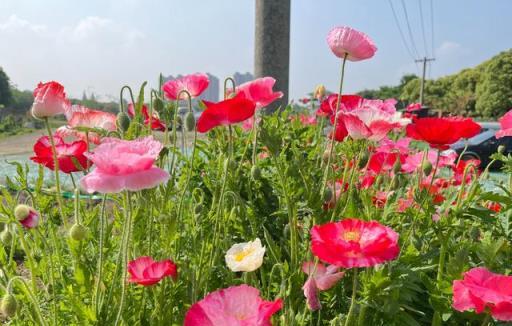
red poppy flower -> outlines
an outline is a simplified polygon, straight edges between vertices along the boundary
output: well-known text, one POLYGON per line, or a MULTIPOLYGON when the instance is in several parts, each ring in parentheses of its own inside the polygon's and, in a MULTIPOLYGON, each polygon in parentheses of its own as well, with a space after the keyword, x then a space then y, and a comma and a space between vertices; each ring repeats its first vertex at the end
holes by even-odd
MULTIPOLYGON (((153 130, 164 131, 166 130, 166 126, 164 122, 160 119, 158 113, 155 111, 153 111, 152 118, 150 119, 148 108, 147 105, 143 105, 141 111, 142 114, 144 118, 144 123, 146 126, 150 124, 150 120, 151 120, 151 127, 153 130)), ((134 105, 130 103, 128 106, 128 114, 132 119, 135 115, 135 111, 133 106, 134 105)))
MULTIPOLYGON (((55 136, 53 137, 56 148, 56 152, 60 172, 68 173, 82 171, 92 164, 85 156, 84 154, 87 150, 87 144, 84 140, 75 141, 71 143, 65 143, 63 139, 59 136, 55 136)), ((49 136, 43 136, 38 139, 33 148, 35 156, 31 157, 31 160, 44 166, 52 170, 54 169, 54 163, 49 136)))
POLYGON ((454 117, 449 117, 439 118, 430 117, 426 118, 418 118, 411 124, 407 125, 406 132, 409 137, 429 143, 431 147, 443 150, 449 148, 449 145, 454 143, 463 138, 470 138, 478 134, 481 129, 480 125, 475 122, 470 118, 454 117))
POLYGON ((455 280, 453 283, 453 308, 459 311, 465 311, 473 309, 478 314, 486 312, 488 308, 491 314, 496 320, 505 321, 512 321, 512 276, 507 276, 493 273, 482 267, 472 269, 465 273, 462 280, 455 280))
POLYGON ((375 221, 366 221, 350 218, 342 221, 329 223, 321 225, 317 225, 312 228, 311 233, 312 243, 311 247, 313 254, 323 261, 343 268, 364 267, 370 267, 396 258, 399 252, 398 239, 398 234, 391 229, 375 221))
MULTIPOLYGON (((319 108, 316 113, 317 115, 324 116, 333 116, 335 112, 338 99, 338 94, 330 94, 326 99, 322 101, 319 108)), ((348 111, 352 110, 360 106, 360 105, 363 100, 363 98, 357 95, 342 95, 340 104, 339 111, 343 110, 348 111)))
MULTIPOLYGON (((422 190, 427 190, 430 195, 432 196, 433 204, 440 204, 445 201, 445 197, 442 195, 440 187, 436 184, 436 182, 432 183, 430 178, 422 181, 419 185, 419 189, 422 190)), ((412 192, 411 195, 412 197, 412 192)))
POLYGON ((165 277, 171 277, 176 280, 177 276, 177 267, 174 262, 168 259, 160 261, 154 261, 150 256, 142 256, 128 263, 128 271, 131 276, 128 281, 130 282, 139 284, 145 286, 153 285, 161 281, 165 277))
POLYGON ((218 126, 224 125, 228 125, 241 122, 250 118, 254 115, 256 106, 254 102, 244 97, 245 96, 241 93, 232 98, 216 103, 205 101, 203 101, 207 109, 202 113, 197 122, 197 132, 204 133, 218 126))
POLYGON ((501 211, 502 207, 498 202, 488 202, 486 206, 488 209, 494 211, 495 213, 499 213, 501 211))
POLYGON ((368 165, 368 169, 376 174, 384 173, 388 172, 392 170, 398 159, 402 165, 405 162, 407 155, 394 152, 393 153, 377 152, 371 156, 368 165))

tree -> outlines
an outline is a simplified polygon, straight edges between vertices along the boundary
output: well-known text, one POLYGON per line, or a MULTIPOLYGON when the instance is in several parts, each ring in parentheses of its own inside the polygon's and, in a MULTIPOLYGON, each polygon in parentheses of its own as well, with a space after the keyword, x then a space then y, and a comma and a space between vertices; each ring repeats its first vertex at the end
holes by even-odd
POLYGON ((512 50, 508 50, 488 61, 483 71, 483 75, 481 80, 476 87, 476 110, 478 114, 484 117, 494 117, 501 116, 510 109, 512 108, 512 50))
POLYGON ((11 88, 9 80, 9 78, 2 68, 0 66, 0 106, 7 106, 11 103, 12 99, 12 95, 11 88))

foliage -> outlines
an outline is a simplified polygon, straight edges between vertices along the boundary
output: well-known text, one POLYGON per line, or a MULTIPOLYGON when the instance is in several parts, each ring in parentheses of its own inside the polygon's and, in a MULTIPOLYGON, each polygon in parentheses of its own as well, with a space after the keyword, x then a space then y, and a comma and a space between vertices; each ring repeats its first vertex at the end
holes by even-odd
POLYGON ((0 109, 2 105, 3 106, 6 106, 10 104, 12 100, 11 86, 10 85, 9 78, 2 68, 0 66, 0 109))

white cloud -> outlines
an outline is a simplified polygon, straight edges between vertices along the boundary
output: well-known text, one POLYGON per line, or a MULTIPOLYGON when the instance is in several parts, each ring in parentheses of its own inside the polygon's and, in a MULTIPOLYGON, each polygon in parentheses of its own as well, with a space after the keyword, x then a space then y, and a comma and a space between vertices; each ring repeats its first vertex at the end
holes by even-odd
POLYGON ((469 53, 469 50, 458 43, 450 41, 445 41, 435 50, 436 56, 436 57, 441 58, 453 58, 461 55, 465 55, 469 53))
POLYGON ((10 15, 6 21, 0 24, 0 32, 5 33, 12 32, 16 32, 22 30, 27 30, 36 33, 43 33, 47 31, 47 27, 44 25, 32 24, 25 20, 21 19, 15 15, 10 15))

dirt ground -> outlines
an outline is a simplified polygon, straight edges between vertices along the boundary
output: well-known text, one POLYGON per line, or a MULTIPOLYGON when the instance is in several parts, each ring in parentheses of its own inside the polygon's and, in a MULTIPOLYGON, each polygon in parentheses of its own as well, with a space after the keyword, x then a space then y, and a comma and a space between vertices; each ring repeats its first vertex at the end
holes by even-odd
POLYGON ((0 156, 5 155, 12 155, 30 153, 32 152, 32 148, 37 139, 45 133, 42 129, 40 130, 35 130, 31 133, 19 135, 4 137, 6 138, 0 138, 0 156))

